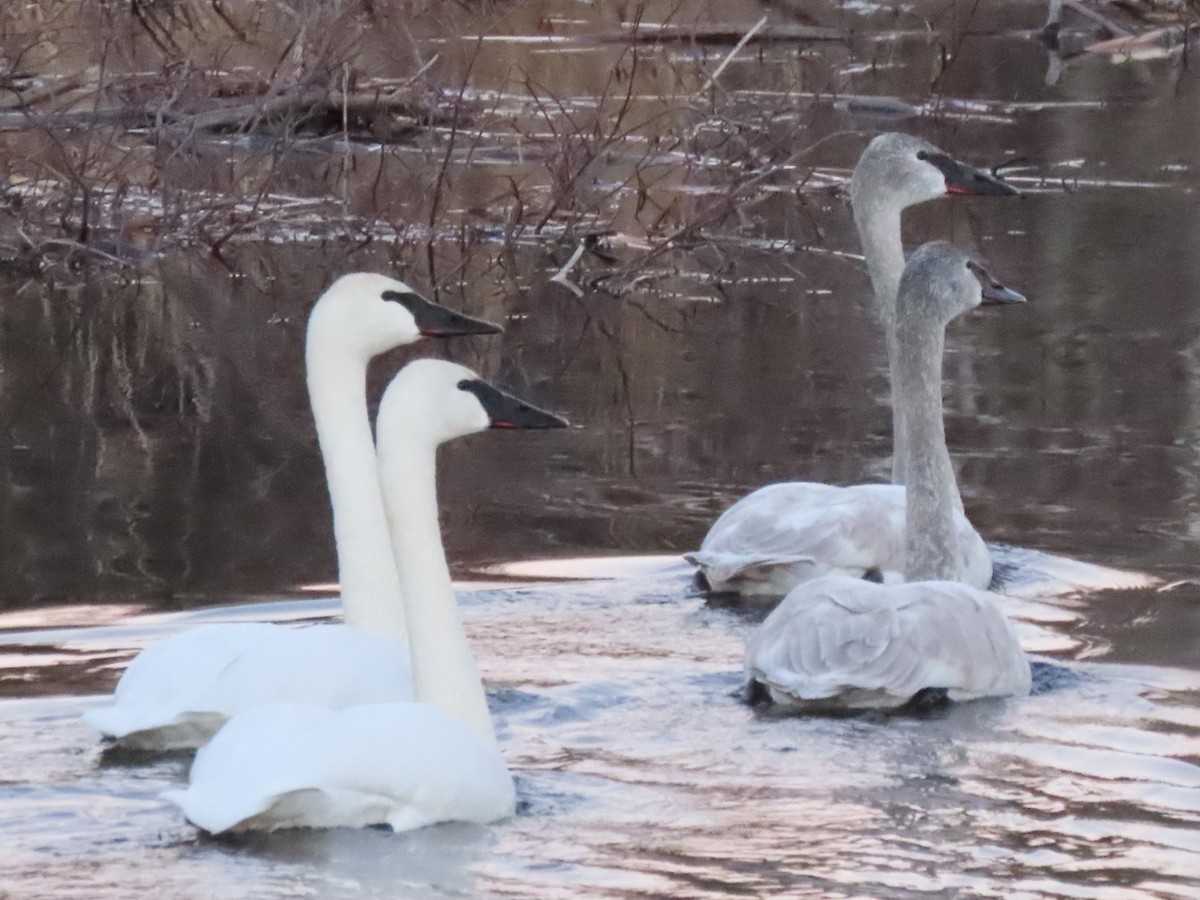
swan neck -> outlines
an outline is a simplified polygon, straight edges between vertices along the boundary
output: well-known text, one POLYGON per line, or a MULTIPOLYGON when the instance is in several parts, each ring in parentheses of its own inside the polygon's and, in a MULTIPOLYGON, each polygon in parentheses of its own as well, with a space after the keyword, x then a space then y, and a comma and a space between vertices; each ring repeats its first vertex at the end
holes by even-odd
POLYGON ((416 701, 434 705, 473 728, 482 739, 495 744, 495 734, 484 691, 457 607, 440 532, 436 486, 436 445, 406 435, 389 441, 380 448, 380 479, 384 491, 394 554, 407 616, 416 701))
POLYGON ((872 284, 871 311, 874 318, 885 327, 890 335, 895 321, 897 292, 905 264, 901 236, 901 210, 893 204, 876 201, 866 201, 854 205, 855 220, 872 284))
POLYGON ((908 457, 907 438, 908 427, 905 418, 905 404, 897 402, 898 386, 897 368, 900 351, 895 328, 890 328, 886 336, 889 384, 892 395, 891 402, 893 433, 892 484, 903 486, 906 482, 906 469, 908 457))
POLYGON ((954 511, 962 506, 945 437, 942 392, 942 363, 944 347, 944 328, 940 323, 929 321, 905 321, 902 317, 897 328, 896 406, 901 408, 905 430, 906 518, 906 551, 905 578, 909 581, 934 580, 960 580, 959 556, 954 524, 954 511))
POLYGON ((901 409, 894 399, 896 376, 896 359, 898 351, 895 334, 896 302, 900 279, 905 266, 901 236, 901 208, 877 198, 864 197, 856 193, 853 205, 854 215, 872 286, 870 309, 872 317, 884 328, 888 359, 889 388, 892 392, 893 457, 892 480, 893 484, 905 484, 905 439, 906 427, 901 409))
POLYGON ((405 619, 376 469, 375 451, 366 402, 367 362, 325 349, 310 334, 306 352, 307 383, 331 502, 338 571, 345 623, 402 640, 406 637, 405 619))

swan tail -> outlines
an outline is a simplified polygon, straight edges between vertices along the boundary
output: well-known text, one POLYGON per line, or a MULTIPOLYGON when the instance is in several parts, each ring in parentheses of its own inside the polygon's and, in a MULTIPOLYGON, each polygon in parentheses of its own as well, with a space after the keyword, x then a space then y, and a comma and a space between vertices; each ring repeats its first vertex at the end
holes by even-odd
POLYGON ((817 567, 813 558, 803 555, 787 555, 752 557, 702 551, 684 555, 688 561, 698 566, 706 582, 708 593, 735 593, 747 596, 783 597, 798 583, 824 573, 824 569, 817 567))
POLYGON ((237 797, 218 792, 197 790, 193 787, 163 791, 159 796, 180 808, 189 822, 206 832, 214 835, 233 830, 269 809, 274 798, 250 800, 244 797, 237 797))
POLYGON ((113 741, 115 745, 130 749, 163 751, 198 748, 211 738, 225 721, 226 716, 213 712, 181 712, 176 709, 142 707, 131 709, 118 705, 87 711, 82 716, 84 722, 113 741))

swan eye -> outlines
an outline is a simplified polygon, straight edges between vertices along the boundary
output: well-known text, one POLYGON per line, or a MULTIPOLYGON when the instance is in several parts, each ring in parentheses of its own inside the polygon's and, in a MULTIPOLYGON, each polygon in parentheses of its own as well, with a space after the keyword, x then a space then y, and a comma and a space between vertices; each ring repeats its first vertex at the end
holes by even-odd
POLYGON ((918 160, 925 161, 928 159, 928 155, 927 151, 922 150, 918 151, 916 155, 918 160))
POLYGON ((462 379, 457 384, 457 388, 461 390, 468 390, 469 381, 466 379, 462 379))

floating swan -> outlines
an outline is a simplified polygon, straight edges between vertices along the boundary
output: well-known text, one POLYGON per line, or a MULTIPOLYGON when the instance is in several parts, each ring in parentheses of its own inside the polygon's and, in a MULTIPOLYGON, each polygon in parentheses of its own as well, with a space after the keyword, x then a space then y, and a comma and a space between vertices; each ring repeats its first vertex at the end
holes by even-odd
POLYGON ((212 833, 234 830, 386 824, 399 831, 443 821, 489 822, 512 814, 515 800, 514 785, 497 746, 483 688, 457 610, 438 525, 435 470, 436 447, 443 441, 489 428, 549 428, 566 426, 564 421, 501 392, 461 366, 438 360, 417 360, 403 369, 385 392, 378 418, 379 472, 408 621, 416 702, 375 704, 334 711, 296 704, 265 705, 233 717, 196 756, 187 789, 164 793, 194 824, 212 833))
MULTIPOLYGON (((777 483, 754 491, 725 511, 712 526, 698 551, 685 557, 698 567, 710 591, 777 598, 806 579, 834 573, 899 582, 904 568, 903 417, 906 399, 897 395, 893 404, 894 444, 893 485, 832 486, 806 482, 777 483)), ((1000 195, 1018 192, 993 176, 959 162, 927 142, 905 134, 891 133, 877 136, 863 152, 851 179, 850 198, 872 284, 871 313, 886 332, 890 376, 894 381, 897 351, 894 330, 896 292, 904 266, 900 223, 904 208, 947 195, 1000 195)), ((986 545, 967 519, 958 500, 955 517, 964 582, 985 589, 992 579, 992 563, 986 545)))
MULTIPOLYGON (((903 582, 906 492, 904 486, 871 484, 840 487, 808 482, 784 482, 763 487, 726 510, 713 525, 698 552, 687 554, 687 559, 700 567, 710 592, 735 592, 744 597, 779 598, 804 581, 834 573, 890 584, 903 582)), ((955 510, 954 523, 963 581, 977 588, 986 588, 993 577, 989 548, 961 511, 955 510)))
POLYGON ((918 248, 904 270, 897 303, 898 389, 913 400, 908 410, 905 574, 910 584, 880 585, 836 574, 809 581, 795 587, 748 640, 745 665, 752 695, 762 695, 784 709, 803 711, 901 706, 923 692, 935 691, 955 700, 1027 694, 1031 685, 1030 668, 1013 628, 996 603, 998 596, 961 584, 961 561, 953 517, 957 487, 944 435, 941 369, 945 327, 954 317, 984 302, 1021 302, 1024 298, 993 281, 979 265, 953 245, 937 241, 918 248))
POLYGON ((462 315, 423 299, 403 283, 377 274, 357 273, 340 277, 318 300, 310 314, 305 349, 307 381, 332 504, 345 625, 323 625, 302 629, 259 623, 212 624, 194 628, 146 648, 129 665, 115 689, 114 705, 86 712, 84 720, 125 747, 155 750, 194 748, 207 741, 230 715, 263 703, 295 700, 337 708, 353 704, 412 698, 404 618, 379 485, 365 395, 367 366, 373 356, 423 337, 499 333, 499 326, 462 315))
MULTIPOLYGON (((873 139, 863 153, 852 175, 850 194, 852 208, 872 284, 871 313, 885 329, 890 383, 895 384, 898 351, 895 330, 896 302, 898 286, 905 264, 901 240, 901 212, 907 207, 947 195, 960 196, 980 195, 1009 196, 1019 194, 1015 188, 992 175, 959 162, 928 142, 903 133, 887 133, 873 139)), ((893 402, 893 484, 904 484, 905 436, 902 405, 893 402)))

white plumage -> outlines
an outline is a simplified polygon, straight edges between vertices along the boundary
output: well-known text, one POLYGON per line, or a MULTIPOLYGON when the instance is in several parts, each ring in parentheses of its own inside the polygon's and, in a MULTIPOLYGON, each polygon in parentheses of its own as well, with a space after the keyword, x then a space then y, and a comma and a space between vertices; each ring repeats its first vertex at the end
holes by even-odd
POLYGON ((114 705, 85 712, 85 722, 131 749, 162 750, 195 748, 205 744, 228 718, 262 704, 274 702, 305 702, 336 709, 356 704, 412 700, 412 685, 408 646, 396 640, 343 625, 318 625, 299 629, 263 623, 204 624, 149 646, 130 663, 115 690, 114 705))
POLYGON ((360 705, 340 712, 303 705, 273 705, 254 709, 231 720, 195 758, 187 789, 164 792, 164 796, 179 806, 191 822, 209 832, 296 827, 358 827, 383 823, 400 832, 444 821, 489 822, 511 814, 515 801, 515 788, 497 746, 480 740, 471 728, 429 704, 360 705))
POLYGON ((231 830, 384 825, 403 831, 446 820, 488 822, 511 814, 515 803, 514 785, 497 746, 484 691, 458 613, 438 524, 435 451, 440 443, 489 428, 543 428, 564 426, 566 422, 501 392, 464 367, 427 358, 410 363, 393 380, 382 401, 378 418, 379 474, 409 631, 416 702, 373 704, 338 711, 293 704, 263 705, 232 718, 197 755, 187 789, 165 793, 197 826, 214 833, 231 830))
POLYGON ((305 350, 307 381, 330 490, 345 626, 333 625, 298 629, 259 623, 236 623, 198 627, 146 648, 129 664, 116 689, 112 706, 89 711, 83 719, 122 746, 148 750, 186 749, 203 745, 229 717, 265 702, 306 702, 338 708, 354 704, 412 699, 409 655, 400 592, 377 475, 365 393, 367 365, 373 356, 430 334, 494 333, 499 327, 454 313, 418 297, 406 284, 378 274, 356 273, 340 277, 316 302, 309 318, 305 350))

